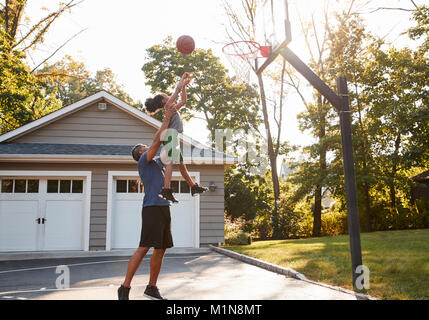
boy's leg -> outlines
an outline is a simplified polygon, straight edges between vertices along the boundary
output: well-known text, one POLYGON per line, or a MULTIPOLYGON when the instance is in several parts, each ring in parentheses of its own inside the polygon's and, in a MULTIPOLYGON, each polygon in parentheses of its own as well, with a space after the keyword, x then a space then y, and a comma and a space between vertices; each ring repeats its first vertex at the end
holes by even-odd
POLYGON ((203 193, 209 190, 207 189, 209 188, 199 186, 197 183, 195 183, 189 175, 188 171, 185 164, 182 162, 180 162, 179 165, 179 169, 183 178, 184 178, 190 187, 192 196, 193 196, 196 194, 203 193))
POLYGON ((174 197, 171 188, 171 181, 173 169, 173 161, 167 159, 167 153, 164 149, 161 153, 160 157, 163 164, 165 168, 164 173, 164 186, 160 193, 164 198, 173 202, 178 202, 174 197))
POLYGON ((139 247, 132 256, 129 261, 126 277, 124 283, 123 281, 123 286, 126 287, 130 287, 131 282, 134 275, 140 265, 142 260, 149 250, 151 248, 147 247, 139 247))
POLYGON ((186 165, 182 162, 181 161, 178 165, 182 176, 186 181, 190 187, 194 186, 195 184, 192 179, 189 175, 186 165))
POLYGON ((162 265, 163 259, 166 249, 154 249, 150 262, 150 274, 149 285, 154 286, 156 286, 157 281, 162 265))
POLYGON ((165 166, 164 179, 164 188, 169 189, 171 189, 171 180, 173 169, 173 164, 171 161, 165 166))

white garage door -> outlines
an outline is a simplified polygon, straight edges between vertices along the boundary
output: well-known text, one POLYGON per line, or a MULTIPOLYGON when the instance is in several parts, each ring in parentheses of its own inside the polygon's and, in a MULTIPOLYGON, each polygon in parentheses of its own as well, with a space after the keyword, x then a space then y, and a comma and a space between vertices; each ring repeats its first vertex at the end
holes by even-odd
POLYGON ((53 250, 83 250, 83 236, 85 192, 85 179, 81 178, 59 177, 42 177, 38 178, 12 177, 0 177, 0 251, 30 251, 53 250))
MULTIPOLYGON (((112 203, 111 228, 111 249, 136 248, 139 244, 141 229, 141 211, 144 192, 142 184, 138 182, 137 177, 117 177, 113 179, 112 192, 113 190, 112 203)), ((178 177, 173 177, 172 186, 176 198, 179 202, 170 206, 170 210, 172 219, 172 231, 174 247, 193 247, 197 246, 195 239, 196 237, 196 228, 197 202, 200 197, 192 197, 190 191, 189 187, 186 182, 178 177)))

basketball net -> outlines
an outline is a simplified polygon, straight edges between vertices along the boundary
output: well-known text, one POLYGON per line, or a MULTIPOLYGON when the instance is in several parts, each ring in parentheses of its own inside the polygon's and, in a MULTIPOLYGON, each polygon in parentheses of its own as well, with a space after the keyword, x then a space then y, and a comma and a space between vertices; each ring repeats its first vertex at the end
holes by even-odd
POLYGON ((261 52, 262 57, 266 57, 270 54, 269 49, 271 47, 261 46, 257 42, 253 41, 236 41, 228 44, 224 46, 222 50, 228 59, 233 68, 238 82, 245 84, 249 83, 250 79, 250 75, 252 67, 255 61, 258 57, 258 53, 261 52))

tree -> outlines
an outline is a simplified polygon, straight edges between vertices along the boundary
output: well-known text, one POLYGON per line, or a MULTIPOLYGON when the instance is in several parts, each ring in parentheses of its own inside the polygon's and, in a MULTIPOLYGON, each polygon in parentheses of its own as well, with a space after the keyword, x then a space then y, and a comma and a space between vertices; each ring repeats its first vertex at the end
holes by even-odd
POLYGON ((25 62, 25 56, 22 52, 11 49, 11 43, 9 35, 2 29, 0 29, 0 126, 0 133, 3 134, 16 128, 39 118, 46 114, 61 108, 61 101, 56 98, 54 92, 48 94, 43 90, 40 89, 40 83, 36 76, 31 74, 29 69, 25 62))
POLYGON ((65 4, 61 2, 58 9, 49 13, 33 25, 27 25, 23 20, 25 9, 27 4, 27 0, 6 0, 4 5, 0 4, 0 20, 8 46, 9 53, 13 51, 18 51, 24 53, 30 49, 36 48, 39 44, 43 42, 44 37, 55 21, 65 13, 78 4, 73 0, 72 0, 65 4))
POLYGON ((197 118, 204 120, 211 135, 211 141, 214 141, 216 129, 241 129, 247 131, 258 126, 260 119, 258 112, 258 95, 253 87, 234 84, 227 74, 226 70, 218 58, 214 56, 211 50, 197 49, 190 55, 181 55, 175 48, 170 37, 161 44, 147 49, 147 61, 142 68, 147 80, 146 84, 150 86, 153 94, 161 92, 170 94, 174 89, 179 77, 185 72, 194 72, 194 80, 188 91, 188 102, 181 112, 184 119, 197 118))
POLYGON ((93 77, 83 62, 75 61, 71 56, 66 55, 62 60, 51 65, 45 64, 45 66, 37 72, 37 76, 43 84, 48 94, 56 93, 57 98, 63 102, 63 105, 69 105, 79 100, 96 93, 101 90, 107 91, 131 105, 137 106, 129 95, 124 91, 123 87, 116 82, 114 74, 111 69, 107 68, 97 71, 93 77))
MULTIPOLYGON (((281 143, 280 139, 281 133, 283 114, 285 95, 283 80, 285 68, 285 62, 283 61, 281 69, 269 75, 271 82, 269 87, 280 88, 280 92, 270 92, 266 90, 266 81, 262 74, 257 74, 255 67, 250 60, 249 65, 252 71, 257 75, 259 88, 260 106, 263 117, 265 136, 261 134, 266 141, 274 194, 274 206, 271 218, 271 222, 273 227, 273 238, 281 238, 281 232, 279 222, 279 215, 278 204, 280 197, 280 185, 277 167, 277 160, 280 153, 280 147, 281 143), (272 134, 272 122, 268 110, 269 106, 275 108, 274 117, 274 121, 277 127, 276 134, 272 134)), ((263 2, 256 0, 242 0, 241 10, 235 10, 229 1, 224 0, 223 3, 226 14, 229 19, 229 26, 226 30, 229 42, 255 40, 256 20, 256 12, 263 2)))

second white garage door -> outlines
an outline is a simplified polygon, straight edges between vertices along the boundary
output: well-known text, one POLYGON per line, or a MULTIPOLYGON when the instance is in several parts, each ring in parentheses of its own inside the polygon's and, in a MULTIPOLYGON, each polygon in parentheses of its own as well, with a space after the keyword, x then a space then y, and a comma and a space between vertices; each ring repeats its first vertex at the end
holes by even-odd
MULTIPOLYGON (((110 244, 111 249, 137 248, 140 239, 141 225, 141 211, 144 192, 142 185, 135 176, 117 176, 111 179, 112 186, 111 191, 111 219, 110 223, 111 227, 110 244)), ((190 191, 189 187, 184 180, 175 173, 172 180, 172 187, 176 198, 179 202, 170 206, 170 210, 172 219, 172 231, 174 247, 197 247, 196 225, 198 222, 197 215, 199 196, 192 197, 190 191)))

